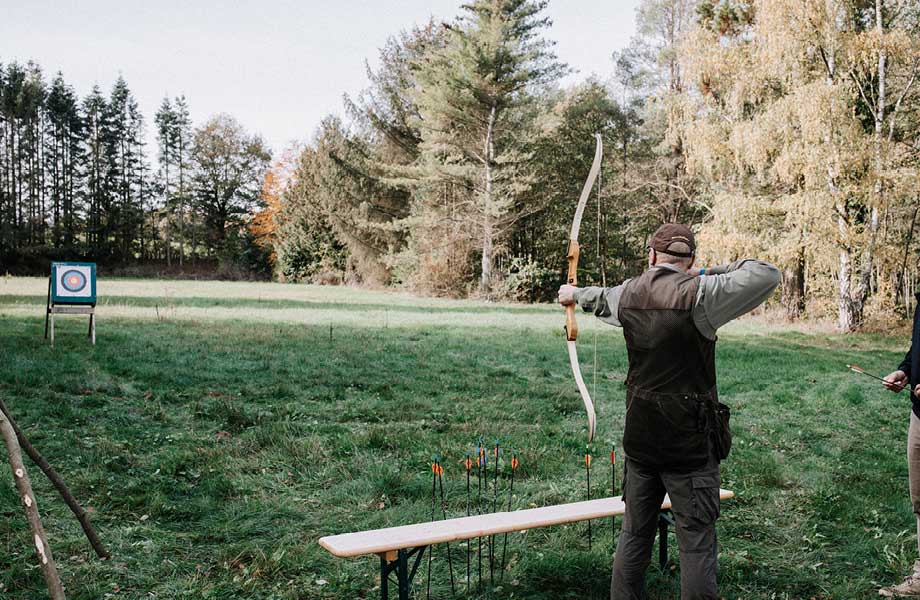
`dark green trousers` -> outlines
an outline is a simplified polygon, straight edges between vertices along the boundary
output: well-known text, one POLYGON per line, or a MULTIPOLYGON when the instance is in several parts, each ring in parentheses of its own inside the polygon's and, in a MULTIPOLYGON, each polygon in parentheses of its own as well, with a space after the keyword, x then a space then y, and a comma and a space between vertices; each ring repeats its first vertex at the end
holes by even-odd
POLYGON ((676 473, 649 469, 627 458, 624 491, 626 510, 614 561, 611 583, 611 600, 640 600, 645 598, 645 572, 649 565, 661 507, 665 494, 669 494, 676 523, 676 533, 680 554, 681 600, 717 600, 717 545, 715 525, 720 509, 719 489, 720 485, 719 462, 713 457, 703 469, 687 473, 676 473))

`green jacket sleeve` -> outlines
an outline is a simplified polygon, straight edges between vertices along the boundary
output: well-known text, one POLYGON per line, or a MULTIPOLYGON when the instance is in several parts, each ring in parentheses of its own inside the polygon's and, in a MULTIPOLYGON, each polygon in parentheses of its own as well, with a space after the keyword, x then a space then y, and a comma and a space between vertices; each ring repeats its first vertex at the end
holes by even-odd
POLYGON ((705 336, 715 340, 717 330, 724 325, 759 306, 766 300, 781 281, 781 273, 775 266, 761 261, 746 259, 723 266, 706 269, 706 274, 701 277, 696 306, 693 316, 698 330, 705 336))
POLYGON ((621 324, 618 319, 618 306, 620 297, 625 283, 611 288, 593 287, 578 288, 574 294, 575 300, 584 312, 593 312, 596 317, 606 323, 620 328, 621 324))

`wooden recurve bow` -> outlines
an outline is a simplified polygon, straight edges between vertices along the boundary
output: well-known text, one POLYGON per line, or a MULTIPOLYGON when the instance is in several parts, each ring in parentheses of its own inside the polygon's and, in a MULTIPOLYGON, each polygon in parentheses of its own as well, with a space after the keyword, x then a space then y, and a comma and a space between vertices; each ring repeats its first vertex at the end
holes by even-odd
MULTIPOLYGON (((567 255, 568 264, 567 285, 577 286, 577 269, 580 250, 578 242, 578 236, 584 210, 593 185, 596 180, 601 166, 603 151, 603 144, 600 134, 595 134, 596 140, 596 149, 594 159, 580 196, 575 213, 570 233, 567 255)), ((576 343, 578 331, 575 315, 575 304, 565 307, 566 314, 565 331, 570 362, 574 377, 585 407, 588 419, 588 442, 593 441, 596 427, 596 415, 594 405, 589 394, 581 373, 577 353, 576 343)))

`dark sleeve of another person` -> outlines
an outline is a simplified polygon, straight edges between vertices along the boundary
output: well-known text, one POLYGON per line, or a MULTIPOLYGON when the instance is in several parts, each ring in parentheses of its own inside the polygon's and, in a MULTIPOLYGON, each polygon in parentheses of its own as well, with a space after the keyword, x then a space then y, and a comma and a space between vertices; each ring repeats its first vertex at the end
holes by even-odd
MULTIPOLYGON (((898 368, 906 374, 911 383, 915 382, 916 375, 920 375, 920 373, 913 373, 915 361, 914 351, 920 352, 920 305, 919 303, 914 314, 912 340, 911 346, 898 368)), ((920 294, 918 294, 918 301, 920 301, 920 294)))
POLYGON ((912 376, 911 369, 912 355, 914 347, 913 344, 906 354, 898 369, 906 374, 910 381, 912 376))

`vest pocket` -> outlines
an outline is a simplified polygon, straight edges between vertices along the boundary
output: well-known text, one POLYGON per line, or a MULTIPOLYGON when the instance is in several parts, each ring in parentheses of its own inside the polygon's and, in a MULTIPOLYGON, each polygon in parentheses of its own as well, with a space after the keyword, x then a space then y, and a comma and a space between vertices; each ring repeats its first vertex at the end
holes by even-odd
POLYGON ((730 420, 731 412, 728 406, 720 402, 716 402, 715 417, 714 441, 718 457, 720 461, 725 459, 729 455, 732 444, 732 435, 730 427, 730 420))

